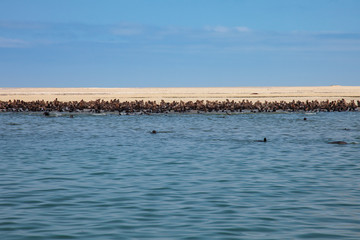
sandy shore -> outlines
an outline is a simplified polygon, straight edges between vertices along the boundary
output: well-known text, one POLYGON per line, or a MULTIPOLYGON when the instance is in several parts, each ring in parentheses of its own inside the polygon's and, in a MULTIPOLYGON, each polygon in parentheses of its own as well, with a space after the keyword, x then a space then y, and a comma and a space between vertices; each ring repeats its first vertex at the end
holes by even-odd
POLYGON ((121 101, 145 100, 158 101, 163 100, 168 102, 171 101, 217 100, 222 101, 227 99, 238 101, 245 99, 253 101, 287 101, 298 100, 302 101, 311 100, 317 100, 321 101, 328 100, 332 101, 340 99, 360 101, 360 86, 337 86, 303 87, 239 87, 207 88, 0 88, 0 101, 17 100, 32 101, 39 100, 52 101, 57 98, 60 101, 78 101, 82 100, 87 101, 99 99, 105 100, 118 99, 121 101))

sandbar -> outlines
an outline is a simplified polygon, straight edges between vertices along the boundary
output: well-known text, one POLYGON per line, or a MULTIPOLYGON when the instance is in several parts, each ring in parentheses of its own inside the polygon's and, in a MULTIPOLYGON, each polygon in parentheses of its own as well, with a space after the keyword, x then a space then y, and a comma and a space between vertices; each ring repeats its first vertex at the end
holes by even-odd
POLYGON ((334 85, 332 86, 304 87, 221 87, 187 88, 0 88, 0 101, 18 100, 29 101, 43 100, 48 101, 52 101, 56 99, 59 101, 88 101, 100 99, 107 101, 117 99, 121 101, 133 101, 137 100, 152 101, 159 101, 164 100, 165 102, 178 101, 197 101, 195 100, 224 101, 227 99, 237 101, 247 100, 252 101, 268 102, 283 101, 289 102, 294 100, 297 101, 316 100, 320 101, 345 99, 348 102, 353 100, 360 101, 360 86, 346 86, 334 85))

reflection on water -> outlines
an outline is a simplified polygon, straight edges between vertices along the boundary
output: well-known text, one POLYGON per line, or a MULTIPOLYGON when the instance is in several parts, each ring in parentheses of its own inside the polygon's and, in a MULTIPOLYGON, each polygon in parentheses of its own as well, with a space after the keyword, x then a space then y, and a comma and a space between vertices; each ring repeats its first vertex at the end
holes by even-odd
POLYGON ((0 235, 5 239, 136 239, 140 238, 167 239, 305 239, 313 238, 328 239, 360 239, 360 217, 360 113, 278 114, 202 115, 103 116, 77 115, 73 118, 62 116, 47 118, 37 114, 0 113, 0 235), (327 144, 332 141, 344 141, 353 144, 339 145, 327 144), (257 142, 266 136, 267 142, 257 142), (154 129, 158 134, 149 134, 154 129))

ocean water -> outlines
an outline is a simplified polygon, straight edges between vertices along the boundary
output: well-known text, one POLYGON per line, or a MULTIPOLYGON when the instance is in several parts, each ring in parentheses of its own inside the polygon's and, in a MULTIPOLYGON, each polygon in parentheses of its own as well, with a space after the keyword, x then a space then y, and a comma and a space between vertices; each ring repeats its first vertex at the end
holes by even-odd
POLYGON ((295 113, 272 114, 268 113, 229 115, 183 114, 141 116, 97 115, 81 114, 71 118, 66 114, 55 117, 45 117, 37 113, 0 113, 0 239, 8 240, 15 239, 220 239, 360 239, 360 112, 354 112, 311 114, 295 113), (331 141, 347 141, 346 145, 327 144, 331 141), (268 142, 255 142, 266 137, 268 142), (155 129, 158 134, 150 134, 155 129))

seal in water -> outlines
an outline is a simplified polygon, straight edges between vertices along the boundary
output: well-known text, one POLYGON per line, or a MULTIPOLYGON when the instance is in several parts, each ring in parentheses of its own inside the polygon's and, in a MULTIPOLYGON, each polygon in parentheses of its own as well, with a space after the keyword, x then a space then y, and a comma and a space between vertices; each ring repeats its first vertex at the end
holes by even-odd
POLYGON ((332 141, 334 142, 329 142, 329 144, 341 144, 339 145, 349 144, 347 142, 341 141, 332 141))
POLYGON ((267 139, 265 138, 262 140, 256 140, 256 142, 267 142, 267 139))
POLYGON ((157 133, 156 130, 152 130, 151 134, 156 134, 157 133))

